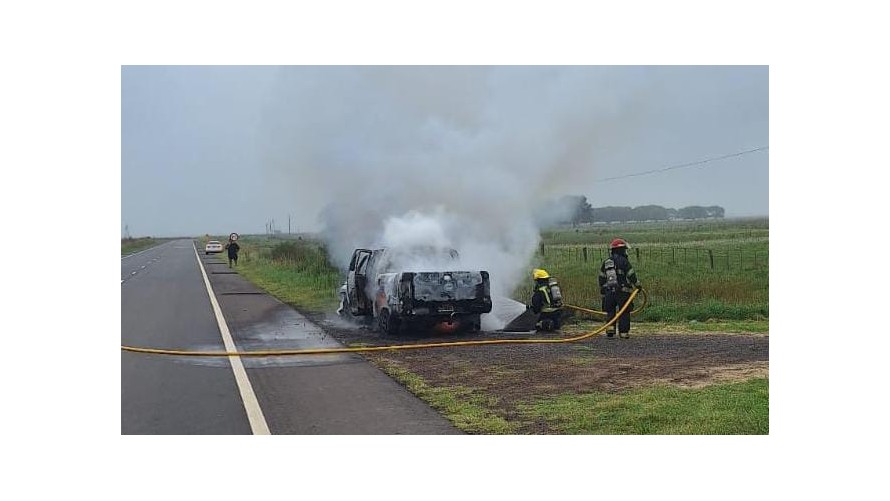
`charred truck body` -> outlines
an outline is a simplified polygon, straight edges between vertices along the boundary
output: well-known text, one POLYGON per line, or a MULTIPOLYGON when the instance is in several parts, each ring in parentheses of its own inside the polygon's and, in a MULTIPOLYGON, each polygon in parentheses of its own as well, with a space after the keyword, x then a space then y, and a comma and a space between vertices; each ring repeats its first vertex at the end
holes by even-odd
POLYGON ((481 314, 490 312, 492 308, 489 276, 486 271, 429 271, 430 262, 445 269, 458 263, 458 254, 454 249, 414 248, 408 250, 375 249, 355 249, 350 263, 345 286, 341 290, 341 311, 357 317, 373 317, 382 333, 393 335, 408 329, 429 329, 440 325, 446 330, 461 330, 478 331, 481 326, 481 314), (422 271, 404 271, 417 269, 422 271))

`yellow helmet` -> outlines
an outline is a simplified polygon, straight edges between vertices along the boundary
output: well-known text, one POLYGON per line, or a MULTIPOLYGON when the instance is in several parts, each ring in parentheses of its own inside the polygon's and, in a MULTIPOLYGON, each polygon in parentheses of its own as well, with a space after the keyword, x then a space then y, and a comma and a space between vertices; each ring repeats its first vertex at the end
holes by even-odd
POLYGON ((541 269, 537 269, 533 270, 533 279, 537 280, 540 279, 546 279, 550 278, 550 275, 545 270, 541 269))

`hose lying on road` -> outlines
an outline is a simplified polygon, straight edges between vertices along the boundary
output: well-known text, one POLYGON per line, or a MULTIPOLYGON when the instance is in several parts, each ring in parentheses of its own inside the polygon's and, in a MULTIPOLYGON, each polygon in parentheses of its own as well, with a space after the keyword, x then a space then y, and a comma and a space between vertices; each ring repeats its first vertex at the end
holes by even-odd
POLYGON ((620 309, 613 319, 593 331, 575 337, 558 339, 507 339, 463 341, 365 347, 353 347, 283 350, 250 351, 244 352, 206 351, 187 351, 132 347, 122 345, 121 350, 139 353, 182 356, 231 357, 252 357, 327 354, 367 352, 466 346, 517 344, 549 344, 574 342, 589 338, 601 333, 614 324, 629 306, 637 294, 641 289, 636 289, 630 295, 627 301, 620 309))

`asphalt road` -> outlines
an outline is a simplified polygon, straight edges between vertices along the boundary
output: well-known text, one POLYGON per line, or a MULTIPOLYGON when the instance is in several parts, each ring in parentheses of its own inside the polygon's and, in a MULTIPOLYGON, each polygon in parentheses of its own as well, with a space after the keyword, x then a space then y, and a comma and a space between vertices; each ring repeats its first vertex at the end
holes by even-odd
MULTIPOLYGON (((122 351, 121 434, 246 434, 268 432, 275 434, 446 434, 459 433, 446 419, 358 355, 338 355, 249 358, 201 358, 151 355, 122 351), (245 377, 237 379, 240 366, 245 377)), ((191 240, 177 240, 121 259, 122 345, 186 350, 225 351, 222 331, 228 330, 238 351, 266 349, 340 346, 337 342, 296 311, 261 291, 230 270, 221 256, 196 255, 191 240), (220 328, 206 287, 199 260, 203 266, 226 324, 220 328)))

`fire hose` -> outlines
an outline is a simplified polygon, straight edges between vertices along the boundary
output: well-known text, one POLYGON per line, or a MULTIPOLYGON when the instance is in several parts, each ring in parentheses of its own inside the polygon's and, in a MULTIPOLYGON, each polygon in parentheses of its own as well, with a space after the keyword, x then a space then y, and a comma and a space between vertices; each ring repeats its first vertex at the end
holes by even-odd
MULTIPOLYGON (((620 317, 630 306, 633 300, 642 289, 638 288, 632 291, 629 297, 612 319, 596 329, 581 335, 568 338, 556 339, 506 339, 462 341, 412 344, 364 347, 323 348, 313 349, 277 350, 264 350, 242 352, 212 351, 189 351, 133 347, 121 345, 121 350, 138 353, 181 356, 232 357, 253 357, 350 353, 403 350, 448 347, 517 344, 550 344, 575 342, 590 338, 603 332, 617 322, 620 317)), ((568 307, 585 312, 605 315, 605 313, 573 306, 568 307)), ((646 303, 646 295, 644 291, 644 304, 634 312, 642 310, 646 303)))
MULTIPOLYGON (((564 307, 574 310, 596 315, 607 316, 607 312, 595 310, 584 308, 577 306, 565 304, 564 307)), ((647 306, 648 302, 648 295, 646 291, 641 288, 636 289, 642 292, 643 300, 641 305, 632 311, 631 310, 631 315, 634 315, 642 311, 647 306)))

